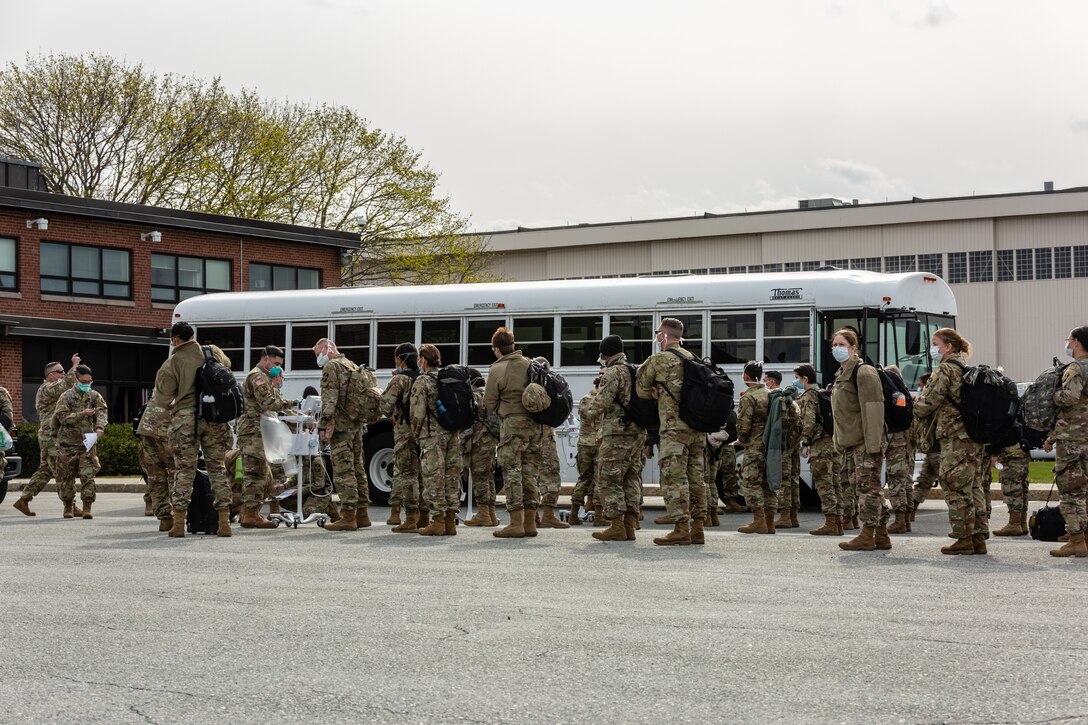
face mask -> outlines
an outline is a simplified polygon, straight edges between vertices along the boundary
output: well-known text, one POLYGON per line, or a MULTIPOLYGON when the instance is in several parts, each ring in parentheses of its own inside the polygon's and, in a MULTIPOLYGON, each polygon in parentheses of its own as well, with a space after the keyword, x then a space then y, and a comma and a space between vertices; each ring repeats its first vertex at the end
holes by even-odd
POLYGON ((658 334, 655 339, 659 346, 662 350, 666 349, 668 344, 667 340, 668 340, 667 336, 663 334, 658 334))
POLYGON ((1073 351, 1071 347, 1067 345, 1064 349, 1064 352, 1067 357, 1073 357, 1073 351))
POLYGON ((938 347, 934 345, 930 349, 930 356, 933 361, 938 361, 942 359, 943 355, 938 347))
POLYGON ((272 367, 269 372, 269 377, 274 378, 279 376, 283 373, 282 367, 277 365, 272 367))
POLYGON ((845 347, 832 347, 832 354, 835 360, 841 363, 846 361, 849 357, 849 350, 845 347))
POLYGON ((281 380, 277 385, 277 389, 280 390, 282 390, 284 383, 285 382, 281 380))
POLYGON ((324 367, 329 360, 329 356, 326 354, 322 354, 317 356, 316 361, 318 367, 324 367))
POLYGON ((90 391, 92 387, 90 383, 77 383, 76 388, 81 392, 86 393, 90 391))
POLYGON ((804 391, 804 382, 800 379, 796 379, 792 382, 795 388, 800 391, 804 391))
POLYGON ((597 362, 598 366, 603 367, 607 365, 606 361, 602 358, 597 359, 597 362))

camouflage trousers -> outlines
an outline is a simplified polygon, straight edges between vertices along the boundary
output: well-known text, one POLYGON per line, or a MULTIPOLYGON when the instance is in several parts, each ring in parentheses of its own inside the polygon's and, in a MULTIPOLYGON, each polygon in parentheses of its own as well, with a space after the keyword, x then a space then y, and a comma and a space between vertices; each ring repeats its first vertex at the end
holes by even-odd
POLYGON ((389 502, 391 506, 401 506, 408 512, 419 512, 421 505, 420 455, 418 446, 413 438, 407 436, 402 439, 395 439, 393 454, 393 482, 389 502))
POLYGON ((852 476, 858 499, 859 519, 863 525, 878 528, 885 525, 890 517, 891 510, 884 498, 881 488, 881 470, 884 462, 883 453, 872 454, 866 451, 864 444, 845 449, 844 454, 851 463, 852 476))
POLYGON ((828 436, 817 440, 810 444, 808 461, 814 488, 820 498, 821 504, 821 512, 826 515, 840 515, 842 508, 841 482, 836 470, 837 466, 841 466, 841 462, 835 450, 832 438, 828 436))
POLYGON ((439 516, 446 511, 457 511, 460 507, 460 484, 463 465, 459 437, 456 432, 444 432, 419 439, 420 455, 420 467, 423 484, 423 502, 432 516, 439 516))
POLYGON ((146 499, 151 505, 155 516, 160 519, 171 516, 171 510, 169 486, 172 471, 173 457, 164 439, 139 435, 139 461, 147 482, 146 487, 146 499))
POLYGON ((1056 442, 1056 452, 1054 472, 1056 485, 1060 495, 1060 509, 1065 520, 1067 533, 1084 533, 1088 524, 1088 512, 1086 512, 1086 494, 1088 494, 1088 442, 1063 440, 1056 442))
POLYGON ((88 451, 81 445, 74 447, 60 445, 57 450, 57 454, 52 463, 60 494, 61 500, 67 503, 75 500, 75 480, 78 475, 80 481, 80 498, 85 501, 94 501, 96 497, 95 475, 101 468, 95 447, 88 451))
POLYGON ((172 510, 187 510, 191 498, 196 474, 199 455, 202 450, 214 498, 214 505, 217 510, 229 509, 231 498, 230 484, 225 469, 225 459, 233 437, 227 424, 197 421, 194 409, 174 411, 168 431, 166 444, 173 453, 173 480, 170 492, 172 510))
POLYGON ((937 486, 939 481, 940 450, 927 452, 918 477, 913 489, 913 498, 916 505, 926 500, 928 492, 937 486))
MULTIPOLYGON (((55 475, 54 471, 55 461, 58 451, 57 444, 50 438, 43 439, 39 434, 38 439, 39 443, 40 459, 39 467, 21 492, 20 499, 28 502, 38 495, 42 490, 55 475)), ((58 485, 58 497, 61 492, 58 485)))
POLYGON ((743 495, 740 483, 740 477, 738 472, 736 447, 729 444, 723 444, 718 462, 722 484, 722 492, 725 498, 731 497, 735 498, 743 495))
POLYGON ((661 473, 661 486, 666 508, 666 513, 671 523, 683 523, 693 519, 705 519, 707 511, 706 490, 704 470, 704 453, 706 438, 705 433, 689 430, 661 430, 659 448, 659 462, 661 473))
POLYGON ((542 501, 543 506, 553 507, 557 505, 561 484, 560 463, 557 443, 552 429, 543 426, 541 449, 541 478, 540 482, 542 501))
POLYGON ((842 509, 842 517, 851 518, 858 515, 858 496, 857 483, 855 478, 854 463, 854 458, 843 451, 839 451, 839 475, 842 509))
POLYGON ((888 499, 896 513, 910 511, 911 487, 913 482, 914 454, 906 432, 889 434, 886 452, 887 488, 888 499))
POLYGON ((638 435, 602 435, 598 455, 598 494, 601 500, 604 518, 610 520, 620 517, 626 512, 638 512, 640 508, 640 501, 642 461, 642 437, 638 435))
POLYGON ((751 511, 770 509, 778 509, 778 496, 777 491, 771 490, 767 483, 765 470, 766 464, 765 451, 761 448, 749 447, 745 448, 740 474, 741 484, 745 501, 751 511))
POLYGON ((993 479, 992 457, 983 449, 980 457, 978 474, 972 488, 972 496, 976 511, 975 533, 989 533, 988 522, 992 507, 991 496, 991 486, 993 479))
POLYGON ((782 482, 777 492, 778 508, 782 509, 789 508, 800 508, 800 454, 798 446, 794 445, 783 452, 782 459, 782 482))
POLYGON ((474 432, 469 446, 465 456, 465 465, 471 476, 473 497, 478 505, 494 505, 496 495, 494 471, 496 456, 496 438, 485 432, 478 434, 474 432))
POLYGON ((572 504, 593 508, 597 503, 596 492, 598 477, 597 466, 599 450, 597 446, 580 444, 577 446, 576 462, 578 473, 578 480, 572 495, 572 504))
POLYGON ((363 442, 363 432, 361 428, 352 426, 345 421, 338 421, 330 442, 330 456, 332 461, 334 486, 339 495, 342 507, 345 511, 355 511, 359 508, 369 508, 369 485, 364 463, 363 442))
POLYGON ((706 488, 706 496, 708 512, 718 504, 719 494, 717 486, 717 479, 721 465, 722 457, 720 448, 715 450, 708 443, 704 450, 704 477, 706 488))
MULTIPOLYGON (((243 498, 242 503, 245 508, 260 508, 269 494, 269 478, 271 473, 271 468, 265 454, 262 435, 258 432, 239 434, 237 438, 237 443, 241 453, 243 469, 243 498)), ((279 478, 283 481, 283 472, 281 467, 279 478)))
POLYGON ((1010 512, 1026 512, 1028 508, 1029 474, 1030 457, 1011 457, 1005 456, 1002 460, 1002 468, 998 474, 1004 500, 1010 512))
POLYGON ((541 427, 528 416, 515 415, 506 417, 502 420, 500 440, 497 449, 498 462, 503 471, 507 511, 519 511, 526 507, 534 509, 539 506, 540 500, 538 488, 542 456, 541 449, 541 427))
POLYGON ((980 516, 985 519, 985 510, 979 511, 977 507, 979 502, 975 492, 980 477, 981 465, 980 460, 985 454, 981 445, 967 438, 943 440, 938 474, 948 509, 948 514, 952 532, 958 540, 969 537, 975 532, 975 523, 980 516))

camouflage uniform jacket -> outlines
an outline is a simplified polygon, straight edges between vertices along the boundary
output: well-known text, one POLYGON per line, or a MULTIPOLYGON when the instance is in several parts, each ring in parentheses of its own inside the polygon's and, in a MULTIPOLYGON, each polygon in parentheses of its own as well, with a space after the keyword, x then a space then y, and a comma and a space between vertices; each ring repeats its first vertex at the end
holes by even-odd
POLYGON ((939 439, 968 439, 962 416, 948 400, 961 401, 962 379, 967 358, 961 353, 953 353, 943 359, 923 389, 919 398, 914 404, 914 414, 916 418, 925 419, 937 415, 936 434, 939 439))
POLYGON ((436 404, 438 393, 437 370, 435 374, 425 373, 416 378, 412 386, 410 402, 410 419, 412 431, 417 440, 423 438, 450 432, 437 423, 437 411, 436 404))
POLYGON ((478 419, 471 427, 460 432, 460 440, 463 453, 466 457, 477 447, 489 447, 494 448, 497 443, 497 438, 491 432, 484 420, 492 417, 492 424, 496 426, 502 425, 497 415, 485 409, 482 404, 483 389, 473 387, 473 396, 476 402, 478 411, 478 419))
POLYGON ((801 395, 798 401, 800 411, 801 433, 801 441, 810 445, 814 442, 829 437, 819 419, 819 411, 818 388, 813 387, 805 390, 801 395))
POLYGON ((410 423, 410 399, 414 380, 411 374, 398 373, 392 377, 382 394, 381 409, 382 414, 394 421, 394 435, 396 440, 411 440, 413 436, 410 423))
POLYGON ((319 428, 326 428, 329 422, 333 420, 335 428, 341 431, 347 431, 353 424, 345 413, 348 384, 352 372, 356 370, 358 366, 341 353, 330 356, 322 370, 320 389, 322 407, 318 421, 319 428))
POLYGON ((73 368, 64 378, 50 382, 43 382, 36 393, 35 406, 39 420, 39 441, 50 444, 56 435, 56 423, 55 418, 56 404, 62 394, 68 389, 74 386, 76 379, 73 368))
POLYGON ((683 362, 674 354, 666 350, 675 349, 685 357, 692 358, 694 355, 680 347, 678 343, 673 343, 665 350, 652 355, 638 368, 636 392, 640 398, 652 398, 652 389, 659 388, 658 407, 662 431, 678 430, 683 431, 691 431, 690 427, 679 418, 679 401, 683 379, 683 362))
POLYGON ((486 382, 483 402, 486 409, 495 412, 502 418, 515 415, 529 416, 529 414, 522 404, 522 393, 528 385, 528 372, 529 362, 519 349, 511 353, 503 356, 490 366, 486 382))
POLYGON ((238 435, 261 436, 260 418, 262 414, 279 412, 291 410, 292 406, 282 395, 278 388, 273 384, 268 372, 256 365, 248 374, 242 386, 244 402, 244 410, 236 425, 238 435))
POLYGON ((105 428, 108 422, 108 408, 105 401, 99 393, 93 389, 84 393, 75 388, 71 388, 61 395, 56 407, 56 418, 59 427, 57 441, 60 445, 74 448, 83 446, 83 434, 94 432, 97 427, 105 428), (96 412, 93 417, 84 416, 83 411, 88 408, 94 408, 96 412))
POLYGON ((1024 450, 1019 444, 1016 444, 1005 448, 996 456, 997 462, 1001 464, 1006 467, 1011 461, 1019 460, 1030 459, 1030 453, 1024 450))
POLYGON ((1088 365, 1088 356, 1082 356, 1073 364, 1067 366, 1063 372, 1061 386, 1055 393, 1053 399, 1058 408, 1057 420, 1048 440, 1083 442, 1088 441, 1088 380, 1085 375, 1085 370, 1088 365))
POLYGON ((579 431, 578 446, 587 446, 595 449, 599 446, 600 438, 598 428, 599 420, 590 414, 592 401, 598 393, 591 390, 579 402, 578 410, 579 424, 579 431))
POLYGON ((783 409, 783 438, 786 448, 792 448, 797 446, 801 439, 802 426, 801 413, 800 408, 796 399, 792 400, 788 398, 784 400, 783 409))
MULTIPOLYGON (((156 385, 153 399, 156 404, 172 413, 196 409, 196 374, 205 361, 202 346, 194 339, 177 345, 156 374, 156 385)), ((229 369, 231 364, 229 359, 221 349, 214 345, 208 345, 217 360, 229 369)))
POLYGON ((171 419, 170 411, 155 403, 152 398, 145 407, 138 428, 138 435, 154 439, 166 439, 171 419))
POLYGON ((597 422, 599 438, 624 435, 634 435, 640 431, 635 424, 626 420, 626 414, 622 405, 629 403, 634 393, 632 389, 630 374, 626 366, 627 360, 625 354, 621 354, 608 362, 600 384, 598 392, 589 405, 588 415, 597 422))
POLYGON ((872 365, 864 365, 858 371, 856 385, 853 380, 854 368, 861 364, 860 358, 852 357, 836 372, 832 392, 832 407, 835 424, 833 437, 837 450, 845 450, 863 444, 869 454, 879 454, 884 450, 885 442, 884 405, 883 388, 878 374, 872 365))
POLYGON ((741 394, 740 402, 738 407, 737 424, 738 443, 748 449, 755 451, 764 451, 764 432, 769 413, 770 402, 768 389, 762 384, 754 384, 741 394))
POLYGON ((0 385, 0 415, 6 415, 7 420, 11 421, 12 428, 14 428, 14 411, 12 398, 8 390, 0 385))

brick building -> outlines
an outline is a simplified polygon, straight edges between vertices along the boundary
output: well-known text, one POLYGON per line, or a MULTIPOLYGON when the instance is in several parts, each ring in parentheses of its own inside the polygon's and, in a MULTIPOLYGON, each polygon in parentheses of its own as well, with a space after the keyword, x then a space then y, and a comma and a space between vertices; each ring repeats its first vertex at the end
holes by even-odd
POLYGON ((0 159, 0 383, 12 393, 16 422, 38 422, 33 402, 46 363, 57 359, 66 365, 76 351, 94 372, 95 387, 109 403, 111 422, 129 421, 153 385, 155 372, 168 354, 168 330, 176 301, 207 292, 331 287, 340 285, 341 254, 360 246, 357 234, 52 194, 44 191, 36 165, 0 159))

